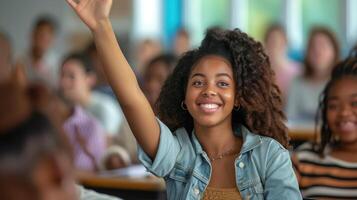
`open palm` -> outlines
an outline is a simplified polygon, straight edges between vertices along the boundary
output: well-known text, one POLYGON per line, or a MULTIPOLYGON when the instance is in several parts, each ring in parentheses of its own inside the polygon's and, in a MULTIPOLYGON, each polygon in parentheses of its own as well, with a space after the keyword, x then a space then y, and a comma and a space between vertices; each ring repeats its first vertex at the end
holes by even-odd
POLYGON ((92 30, 96 29, 100 21, 105 20, 109 17, 110 10, 112 5, 112 0, 77 0, 77 2, 74 1, 76 0, 67 0, 67 1, 77 14, 88 27, 92 30))

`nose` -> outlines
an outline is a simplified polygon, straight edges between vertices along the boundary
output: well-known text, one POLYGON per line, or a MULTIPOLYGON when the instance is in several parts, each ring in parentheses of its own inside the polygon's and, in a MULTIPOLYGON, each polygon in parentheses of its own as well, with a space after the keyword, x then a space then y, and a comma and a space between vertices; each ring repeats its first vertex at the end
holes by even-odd
POLYGON ((352 108, 350 106, 346 105, 342 106, 342 107, 340 111, 340 115, 341 117, 348 116, 351 114, 352 110, 352 108))
POLYGON ((217 94, 217 93, 214 89, 213 87, 208 85, 205 89, 202 94, 204 97, 209 97, 218 95, 217 94))

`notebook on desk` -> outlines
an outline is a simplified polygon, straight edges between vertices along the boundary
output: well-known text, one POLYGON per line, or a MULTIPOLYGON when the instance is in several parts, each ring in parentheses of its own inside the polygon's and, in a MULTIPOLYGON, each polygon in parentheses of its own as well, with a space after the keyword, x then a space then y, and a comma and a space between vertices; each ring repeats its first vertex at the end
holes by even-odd
POLYGON ((138 178, 145 177, 151 175, 151 173, 147 171, 145 167, 143 165, 137 164, 139 165, 134 165, 124 168, 123 168, 112 170, 101 171, 99 174, 99 176, 106 177, 125 177, 138 178))

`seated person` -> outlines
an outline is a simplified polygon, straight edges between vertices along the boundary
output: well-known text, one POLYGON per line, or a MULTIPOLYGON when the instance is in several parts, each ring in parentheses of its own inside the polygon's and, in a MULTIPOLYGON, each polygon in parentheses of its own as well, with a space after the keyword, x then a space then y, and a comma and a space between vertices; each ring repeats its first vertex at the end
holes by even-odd
POLYGON ((47 15, 42 15, 37 18, 32 27, 31 33, 29 40, 30 43, 28 49, 23 54, 20 58, 16 59, 16 65, 20 65, 24 66, 27 78, 31 81, 41 81, 47 84, 53 88, 57 88, 58 76, 58 63, 60 55, 57 53, 59 52, 54 49, 58 30, 59 27, 57 22, 53 16, 47 15))
POLYGON ((87 199, 110 200, 118 199, 105 195, 101 195, 92 191, 89 191, 80 186, 76 186, 71 152, 59 128, 61 125, 58 115, 62 113, 46 113, 51 110, 41 106, 49 105, 48 99, 41 89, 35 88, 35 86, 27 86, 24 80, 24 75, 16 70, 10 81, 0 85, 0 189, 0 199, 9 200, 13 199, 20 200, 82 200, 87 199))
POLYGON ((123 115, 120 108, 118 103, 109 96, 98 92, 92 91, 92 87, 95 85, 96 79, 95 73, 89 58, 81 54, 72 54, 64 59, 61 69, 60 81, 59 85, 60 89, 63 93, 64 97, 75 104, 81 105, 81 106, 95 117, 100 122, 109 138, 107 139, 111 139, 114 135, 118 133, 123 119, 123 115))
POLYGON ((79 105, 75 105, 66 99, 60 94, 60 97, 55 97, 52 102, 55 102, 52 104, 63 112, 64 119, 63 128, 73 150, 74 160, 74 165, 76 170, 83 171, 92 172, 97 171, 101 160, 107 147, 106 141, 106 137, 105 132, 98 120, 86 111, 79 105))
MULTIPOLYGON (((158 98, 162 87, 164 83, 167 78, 172 72, 177 60, 175 56, 171 54, 162 54, 152 58, 144 69, 143 78, 143 86, 142 86, 144 93, 153 109, 156 111, 155 106, 156 101, 158 98)), ((118 137, 115 136, 114 143, 123 147, 129 154, 132 165, 138 163, 137 156, 137 144, 135 138, 132 133, 127 121, 124 118, 118 137)), ((109 154, 107 156, 107 164, 111 163, 113 164, 108 165, 112 167, 114 163, 118 163, 118 154, 110 154, 113 155, 117 155, 112 158, 109 154)))
POLYGON ((322 93, 322 97, 319 108, 319 112, 321 124, 321 129, 319 135, 320 141, 315 144, 308 143, 301 145, 294 154, 292 158, 298 180, 303 197, 307 198, 326 199, 357 199, 357 136, 357 56, 350 57, 335 66, 330 79, 322 93))
POLYGON ((161 54, 149 61, 147 65, 144 69, 143 76, 143 90, 150 104, 154 110, 155 112, 155 104, 158 98, 165 81, 172 72, 177 60, 175 56, 170 54, 161 54))
POLYGON ((285 109, 289 127, 294 128, 312 128, 315 121, 315 114, 317 110, 319 97, 329 78, 334 65, 339 61, 339 44, 333 32, 326 28, 322 27, 315 27, 310 34, 307 46, 305 58, 303 66, 303 71, 301 75, 297 77, 292 81, 288 90, 287 102, 285 109))

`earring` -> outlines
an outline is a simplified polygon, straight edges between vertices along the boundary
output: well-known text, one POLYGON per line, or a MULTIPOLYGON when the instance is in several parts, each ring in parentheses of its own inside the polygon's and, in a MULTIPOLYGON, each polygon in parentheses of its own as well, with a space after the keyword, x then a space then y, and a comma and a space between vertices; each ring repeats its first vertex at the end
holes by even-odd
POLYGON ((187 110, 187 107, 184 103, 184 101, 181 102, 181 107, 183 110, 187 110))
POLYGON ((236 106, 234 106, 233 110, 235 111, 239 111, 240 109, 240 105, 236 106))
POLYGON ((337 134, 333 134, 332 136, 333 142, 337 143, 340 142, 340 136, 337 134))

